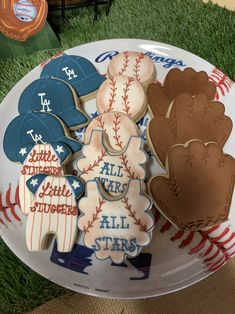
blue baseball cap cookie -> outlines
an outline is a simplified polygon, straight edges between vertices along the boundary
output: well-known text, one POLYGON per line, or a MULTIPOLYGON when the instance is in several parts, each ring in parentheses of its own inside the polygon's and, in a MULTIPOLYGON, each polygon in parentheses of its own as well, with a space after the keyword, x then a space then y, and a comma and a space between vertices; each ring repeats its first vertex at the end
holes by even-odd
POLYGON ((41 78, 34 81, 29 85, 26 88, 21 95, 19 101, 18 105, 18 109, 20 114, 32 111, 51 113, 59 117, 66 125, 69 129, 74 130, 81 128, 87 125, 89 121, 88 117, 79 107, 79 101, 77 96, 75 90, 71 87, 67 83, 57 79, 51 78, 41 78))
POLYGON ((76 140, 69 137, 64 126, 61 121, 55 115, 47 113, 37 112, 29 112, 20 115, 13 119, 8 126, 5 132, 3 144, 4 151, 6 155, 11 161, 15 162, 19 162, 19 151, 23 148, 28 144, 41 144, 58 142, 62 142, 68 146, 73 154, 77 153, 82 149, 82 144, 76 140))
POLYGON ((51 61, 45 65, 41 73, 41 77, 51 77, 58 78, 68 83, 74 87, 80 97, 81 97, 85 100, 95 97, 96 92, 100 86, 105 80, 106 78, 98 72, 94 66, 90 61, 85 58, 80 56, 70 55, 63 54, 63 55, 51 61))

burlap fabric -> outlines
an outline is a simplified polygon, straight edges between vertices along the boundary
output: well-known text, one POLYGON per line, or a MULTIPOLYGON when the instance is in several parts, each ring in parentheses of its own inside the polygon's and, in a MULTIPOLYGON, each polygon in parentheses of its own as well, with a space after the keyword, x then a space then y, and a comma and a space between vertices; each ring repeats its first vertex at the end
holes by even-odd
MULTIPOLYGON (((224 7, 230 10, 235 10, 235 0, 202 0, 206 3, 211 1, 214 4, 216 4, 222 7, 224 7)), ((234 312, 235 314, 235 311, 234 312)))
POLYGON ((231 314, 235 313, 235 257, 225 266, 216 273, 199 283, 183 290, 164 296, 141 300, 117 300, 97 298, 76 293, 68 296, 64 296, 53 300, 39 307, 31 312, 33 314, 89 314, 156 314, 200 314, 231 314))

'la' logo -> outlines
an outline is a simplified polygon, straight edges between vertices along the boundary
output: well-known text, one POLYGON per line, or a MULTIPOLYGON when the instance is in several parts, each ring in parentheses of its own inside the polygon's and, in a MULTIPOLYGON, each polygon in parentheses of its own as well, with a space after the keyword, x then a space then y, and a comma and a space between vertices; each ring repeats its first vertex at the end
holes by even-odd
POLYGON ((53 110, 49 107, 50 103, 50 100, 49 100, 43 97, 47 94, 45 93, 38 93, 38 97, 39 96, 41 100, 42 110, 39 111, 44 112, 50 112, 53 110))
POLYGON ((64 71, 68 77, 68 80, 71 80, 77 77, 77 76, 74 71, 73 69, 69 69, 68 67, 64 67, 63 69, 62 67, 62 71, 64 71))
POLYGON ((34 130, 32 129, 28 131, 27 130, 27 134, 29 134, 34 142, 35 144, 42 143, 40 144, 45 144, 47 143, 42 140, 42 135, 38 134, 33 134, 34 130))

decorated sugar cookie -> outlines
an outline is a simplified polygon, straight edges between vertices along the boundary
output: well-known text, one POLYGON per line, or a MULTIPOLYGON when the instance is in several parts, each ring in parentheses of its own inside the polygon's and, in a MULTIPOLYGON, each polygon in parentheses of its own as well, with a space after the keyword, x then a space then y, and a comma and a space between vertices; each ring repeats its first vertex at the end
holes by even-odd
POLYGON ((156 115, 150 122, 148 126, 148 141, 155 155, 161 164, 165 165, 166 157, 168 151, 170 147, 176 144, 183 144, 192 139, 198 139, 204 142, 217 142, 219 146, 223 147, 231 132, 232 128, 232 120, 224 114, 224 106, 222 103, 214 101, 210 101, 207 95, 202 93, 199 94, 194 97, 189 94, 184 93, 177 96, 172 104, 168 117, 156 115))
POLYGON ((84 102, 90 99, 95 97, 97 91, 100 86, 106 78, 97 71, 93 64, 89 60, 81 56, 69 55, 64 54, 52 60, 44 66, 40 77, 52 77, 60 79, 64 81, 73 86, 77 93, 79 97, 81 97, 84 102))
POLYGON ((74 130, 81 128, 87 125, 89 121, 88 116, 81 110, 79 100, 74 89, 69 85, 63 81, 57 79, 49 78, 42 78, 32 82, 30 85, 28 85, 21 95, 19 101, 18 105, 18 109, 20 114, 32 111, 44 112, 51 113, 59 117, 66 125, 69 129, 74 130))
POLYGON ((233 157, 224 153, 217 143, 209 143, 205 144, 200 141, 194 140, 185 145, 176 145, 170 148, 167 158, 168 173, 167 176, 159 175, 152 177, 149 183, 149 191, 153 199, 156 206, 168 220, 180 230, 188 229, 195 230, 222 223, 228 219, 234 187, 235 179, 235 161, 233 157))
POLYGON ((34 175, 41 173, 62 176, 60 175, 64 175, 63 166, 69 159, 71 155, 69 148, 65 144, 61 142, 49 144, 36 144, 38 145, 29 144, 24 147, 18 152, 19 156, 19 160, 23 165, 20 173, 19 186, 19 192, 20 206, 23 213, 27 215, 28 214, 27 209, 29 210, 33 197, 26 185, 27 180, 34 175))
POLYGON ((147 87, 151 83, 156 79, 156 71, 155 66, 152 60, 142 52, 129 51, 125 51, 113 57, 109 64, 108 69, 108 76, 110 77, 118 75, 123 75, 130 76, 138 80, 142 84, 147 87))
POLYGON ((82 148, 82 144, 76 140, 73 139, 68 136, 68 132, 65 127, 59 119, 55 116, 53 114, 40 112, 28 112, 18 116, 11 121, 7 128, 5 132, 3 144, 4 151, 6 155, 11 161, 15 162, 19 162, 19 151, 25 148, 27 144, 45 144, 49 143, 62 142, 66 144, 69 148, 73 154, 77 154, 82 148))
POLYGON ((91 135, 89 143, 83 146, 82 153, 84 155, 77 160, 77 167, 81 178, 86 182, 90 180, 96 180, 102 183, 107 192, 112 195, 117 195, 122 193, 127 189, 128 183, 131 179, 138 179, 145 180, 145 172, 144 165, 147 160, 147 155, 143 149, 143 140, 139 137, 131 137, 124 151, 119 154, 113 154, 108 151, 104 144, 104 133, 98 130, 94 130, 91 135))
POLYGON ((20 41, 26 41, 30 37, 41 31, 46 21, 48 9, 47 0, 9 0, 5 1, 0 1, 0 31, 6 36, 12 39, 20 41))
POLYGON ((145 113, 147 108, 147 104, 146 95, 143 87, 138 80, 127 76, 121 75, 111 77, 102 83, 98 91, 96 98, 96 102, 97 108, 100 114, 111 111, 119 111, 124 113, 134 120, 137 121, 141 119, 145 113))
POLYGON ((150 212, 152 205, 150 198, 142 191, 142 182, 139 180, 131 180, 125 194, 118 198, 110 198, 103 192, 97 181, 89 181, 86 186, 86 195, 79 202, 79 208, 82 213, 78 220, 78 226, 80 230, 84 232, 84 242, 87 247, 95 249, 96 258, 103 260, 109 258, 115 263, 122 263, 125 257, 133 257, 138 255, 142 247, 149 244, 151 236, 150 232, 154 224, 154 220, 150 212))
POLYGON ((81 180, 74 176, 52 176, 45 174, 38 174, 31 177, 26 183, 28 188, 34 196, 32 203, 27 211, 28 213, 26 227, 26 240, 27 246, 30 251, 40 251, 47 248, 48 246, 51 234, 55 234, 57 239, 57 247, 59 252, 67 252, 71 251, 76 240, 77 236, 77 221, 78 209, 76 199, 80 197, 84 191, 84 185, 81 180))
POLYGON ((105 113, 93 118, 87 127, 84 136, 84 142, 85 144, 89 143, 92 131, 95 129, 103 131, 105 134, 105 144, 110 151, 119 152, 124 150, 128 143, 131 136, 138 136, 138 129, 134 121, 130 119, 127 115, 120 112, 112 111, 105 113))
POLYGON ((170 70, 166 76, 166 77, 162 87, 159 83, 154 83, 149 86, 147 91, 148 101, 149 106, 151 111, 154 116, 159 115, 166 116, 170 105, 174 98, 175 98, 182 93, 187 93, 194 96, 200 93, 206 94, 210 100, 214 100, 216 93, 216 86, 209 79, 205 71, 196 72, 193 68, 185 68, 182 72, 179 68, 175 68, 170 70))

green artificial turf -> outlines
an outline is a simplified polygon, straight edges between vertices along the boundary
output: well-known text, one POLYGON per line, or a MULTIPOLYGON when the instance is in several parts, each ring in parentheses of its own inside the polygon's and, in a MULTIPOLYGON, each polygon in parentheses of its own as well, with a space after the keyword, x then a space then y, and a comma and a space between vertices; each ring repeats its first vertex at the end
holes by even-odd
MULTIPOLYGON (((115 0, 107 18, 102 10, 100 18, 94 25, 93 20, 93 8, 87 8, 68 10, 66 14, 73 28, 68 27, 60 21, 58 12, 50 13, 49 20, 52 27, 58 35, 62 45, 62 50, 88 42, 110 38, 139 38, 153 40, 168 43, 190 51, 209 61, 235 80, 235 14, 212 4, 203 5, 202 0, 115 0)), ((54 297, 70 291, 51 283, 35 273, 18 260, 9 250, 4 243, 0 240, 0 313, 24 313, 54 297)), ((10 90, 28 71, 60 50, 47 51, 34 53, 29 56, 5 60, 0 60, 0 102, 10 90)))

